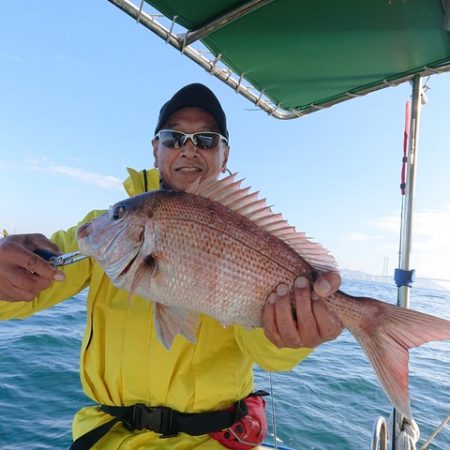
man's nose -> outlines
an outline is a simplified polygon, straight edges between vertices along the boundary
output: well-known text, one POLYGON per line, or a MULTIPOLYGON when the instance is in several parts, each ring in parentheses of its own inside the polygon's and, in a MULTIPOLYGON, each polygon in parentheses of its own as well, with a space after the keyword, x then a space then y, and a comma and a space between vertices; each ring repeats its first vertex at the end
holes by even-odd
POLYGON ((198 152, 198 149, 194 144, 191 138, 188 138, 181 147, 180 149, 183 154, 187 156, 197 156, 198 152))

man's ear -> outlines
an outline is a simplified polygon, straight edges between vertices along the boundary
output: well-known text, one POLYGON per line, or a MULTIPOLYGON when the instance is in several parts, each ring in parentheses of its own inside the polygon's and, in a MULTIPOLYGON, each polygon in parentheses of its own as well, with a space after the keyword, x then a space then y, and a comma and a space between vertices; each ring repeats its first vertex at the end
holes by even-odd
POLYGON ((225 173, 228 159, 230 147, 227 144, 226 147, 224 150, 224 158, 222 166, 222 173, 225 173))
POLYGON ((158 152, 159 140, 157 139, 152 139, 151 143, 152 143, 154 159, 154 166, 155 168, 158 167, 158 152))

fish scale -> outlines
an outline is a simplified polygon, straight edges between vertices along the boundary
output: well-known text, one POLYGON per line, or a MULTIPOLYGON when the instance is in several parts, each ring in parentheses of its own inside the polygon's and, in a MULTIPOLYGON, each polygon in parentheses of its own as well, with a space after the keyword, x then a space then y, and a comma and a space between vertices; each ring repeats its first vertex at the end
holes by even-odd
MULTIPOLYGON (((235 181, 235 174, 218 181, 210 179, 201 183, 197 181, 184 192, 158 191, 143 194, 117 203, 110 212, 81 227, 77 233, 81 253, 95 258, 102 266, 114 285, 155 301, 155 325, 159 338, 168 349, 179 333, 194 342, 200 314, 208 314, 225 325, 238 324, 247 327, 262 327, 262 312, 268 296, 281 282, 291 285, 298 276, 306 277, 311 284, 319 273, 336 270, 335 261, 322 246, 307 239, 303 233, 299 233, 278 214, 274 214, 265 202, 235 181)), ((436 317, 388 304, 375 299, 349 296, 340 290, 325 299, 330 311, 334 313, 359 342, 370 360, 387 395, 398 411, 406 417, 411 417, 408 388, 408 349, 430 341, 450 338, 450 322, 436 317)))
MULTIPOLYGON (((172 217, 178 215, 169 211, 158 211, 153 216, 160 244, 154 253, 164 255, 158 265, 163 275, 156 280, 162 288, 155 287, 154 296, 165 304, 187 305, 214 316, 224 323, 234 323, 238 321, 248 327, 261 326, 261 316, 255 305, 255 299, 259 300, 261 309, 267 296, 278 282, 292 283, 300 268, 296 267, 286 267, 286 258, 280 258, 280 251, 274 254, 263 246, 264 240, 258 238, 251 227, 237 227, 235 233, 225 230, 226 222, 219 221, 215 223, 196 213, 202 207, 195 207, 199 199, 193 198, 192 207, 187 209, 183 220, 178 221, 172 217), (208 289, 197 289, 206 282, 208 289), (179 278, 179 274, 184 274, 184 284, 179 278), (277 257, 277 262, 271 256, 277 257)), ((176 208, 176 204, 181 203, 182 209, 192 202, 183 197, 170 203, 176 208)))
POLYGON ((154 211, 153 218, 159 239, 159 244, 154 253, 163 255, 158 265, 164 276, 163 285, 169 287, 163 292, 158 289, 156 295, 164 303, 173 301, 180 305, 190 301, 190 306, 199 307, 204 312, 210 313, 213 308, 216 317, 224 323, 233 323, 239 318, 248 326, 261 326, 261 317, 254 314, 256 298, 262 303, 276 284, 282 281, 291 283, 300 270, 298 255, 285 256, 293 252, 281 241, 276 242, 278 248, 273 248, 273 237, 269 233, 258 230, 254 223, 240 216, 236 227, 230 227, 230 221, 236 221, 236 216, 218 205, 211 205, 207 199, 186 194, 168 195, 166 205, 154 211), (183 295, 181 291, 196 289, 206 281, 210 288, 196 293, 195 297, 183 295), (190 286, 178 285, 179 274, 189 272, 190 286), (297 267, 287 267, 286 263, 290 258, 297 267), (217 308, 218 304, 224 304, 223 309, 217 317, 217 308))

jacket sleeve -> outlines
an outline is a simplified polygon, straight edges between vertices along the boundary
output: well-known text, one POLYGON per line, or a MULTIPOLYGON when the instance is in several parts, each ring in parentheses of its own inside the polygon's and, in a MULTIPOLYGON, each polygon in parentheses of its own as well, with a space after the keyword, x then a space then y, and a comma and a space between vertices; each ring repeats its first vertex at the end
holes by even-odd
MULTIPOLYGON (((15 302, 0 300, 0 319, 5 320, 15 318, 25 318, 37 312, 50 307, 58 303, 71 297, 89 285, 90 278, 92 270, 92 263, 91 258, 66 266, 60 269, 65 272, 65 280, 61 282, 53 282, 49 288, 43 291, 34 299, 30 302, 23 301, 15 302)), ((76 231, 79 225, 89 221, 103 212, 101 211, 93 211, 86 216, 79 224, 65 231, 58 231, 52 235, 51 240, 65 253, 74 251, 78 249, 76 237, 76 231)))
POLYGON ((303 348, 295 349, 285 348, 279 349, 265 337, 262 328, 248 329, 239 325, 234 325, 234 333, 236 341, 244 355, 263 369, 267 371, 290 371, 314 350, 310 348, 303 348))

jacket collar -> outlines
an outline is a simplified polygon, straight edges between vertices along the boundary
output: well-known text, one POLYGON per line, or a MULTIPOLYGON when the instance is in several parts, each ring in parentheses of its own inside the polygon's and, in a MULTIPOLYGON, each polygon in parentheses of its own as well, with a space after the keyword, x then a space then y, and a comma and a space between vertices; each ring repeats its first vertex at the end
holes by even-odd
POLYGON ((160 182, 159 171, 155 169, 137 171, 131 168, 127 168, 128 173, 129 175, 123 183, 125 189, 129 196, 133 196, 149 191, 158 190, 160 187, 160 182))

